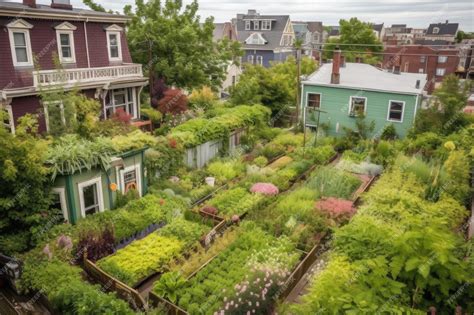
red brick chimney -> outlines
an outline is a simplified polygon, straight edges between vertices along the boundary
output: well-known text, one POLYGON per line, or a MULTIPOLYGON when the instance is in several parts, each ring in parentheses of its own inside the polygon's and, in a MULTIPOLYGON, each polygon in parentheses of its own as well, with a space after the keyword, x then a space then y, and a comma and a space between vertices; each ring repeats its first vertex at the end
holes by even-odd
POLYGON ((339 84, 340 82, 340 73, 341 55, 341 51, 338 46, 336 49, 334 52, 333 57, 333 63, 331 78, 331 84, 339 84))
POLYGON ((36 8, 36 0, 23 0, 23 5, 24 5, 28 6, 32 8, 36 8))

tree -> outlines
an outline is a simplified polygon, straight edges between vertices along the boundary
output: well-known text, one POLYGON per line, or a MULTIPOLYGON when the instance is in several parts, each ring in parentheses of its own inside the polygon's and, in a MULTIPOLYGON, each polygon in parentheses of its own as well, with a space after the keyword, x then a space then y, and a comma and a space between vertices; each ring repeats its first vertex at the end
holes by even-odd
POLYGON ((190 89, 201 87, 205 85, 216 88, 220 86, 225 77, 225 66, 231 62, 236 62, 238 56, 242 54, 239 43, 227 39, 217 42, 213 42, 213 18, 207 18, 202 25, 197 14, 198 8, 197 0, 183 7, 182 0, 169 0, 163 1, 151 0, 146 3, 142 0, 136 0, 136 8, 134 13, 131 6, 125 7, 124 12, 132 18, 128 28, 128 36, 131 52, 135 61, 147 65, 148 71, 163 79, 167 85, 190 89))
MULTIPOLYGON (((296 97, 297 85, 297 69, 296 62, 294 57, 289 57, 284 63, 274 63, 269 69, 258 65, 253 66, 251 65, 246 66, 246 71, 243 73, 235 87, 231 89, 231 103, 235 105, 250 104, 256 104, 260 103, 270 108, 273 116, 281 116, 282 112, 290 106, 294 106, 296 97)), ((307 75, 315 71, 317 67, 316 62, 310 58, 302 58, 301 65, 301 74, 307 75)))
POLYGON ((49 208, 51 203, 49 169, 44 165, 45 159, 45 153, 48 145, 46 141, 35 138, 38 124, 36 118, 30 114, 21 118, 15 135, 10 134, 1 124, 0 129, 0 247, 3 253, 11 254, 28 249, 32 244, 32 237, 48 227, 61 222, 49 208))
POLYGON ((459 43, 466 39, 474 39, 474 33, 467 33, 461 30, 457 33, 456 38, 456 42, 459 43))
POLYGON ((461 128, 467 124, 466 116, 462 111, 466 105, 470 89, 470 85, 467 81, 461 84, 459 79, 454 75, 448 75, 443 81, 442 85, 434 93, 434 103, 427 109, 422 109, 418 114, 415 122, 414 133, 420 133, 432 131, 441 134, 447 135, 461 128))
POLYGON ((380 60, 380 56, 372 54, 383 51, 382 43, 378 40, 373 32, 371 24, 363 22, 354 17, 349 20, 340 20, 340 37, 337 39, 332 39, 327 42, 324 47, 324 57, 331 60, 333 52, 339 45, 342 50, 347 61, 354 61, 356 57, 363 57, 366 63, 374 64, 380 60))

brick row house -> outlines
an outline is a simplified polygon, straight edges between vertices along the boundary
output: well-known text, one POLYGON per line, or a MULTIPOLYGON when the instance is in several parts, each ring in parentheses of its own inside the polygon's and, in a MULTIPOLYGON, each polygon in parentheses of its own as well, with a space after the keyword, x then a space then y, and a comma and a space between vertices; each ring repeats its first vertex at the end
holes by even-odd
POLYGON ((122 109, 131 115, 135 120, 140 120, 140 92, 149 82, 143 75, 142 65, 132 63, 125 33, 125 26, 128 20, 126 16, 73 8, 68 0, 52 0, 51 5, 40 5, 34 0, 24 0, 23 3, 4 2, 0 3, 0 106, 8 114, 2 123, 14 133, 18 119, 27 113, 39 114, 39 131, 47 131, 49 127, 48 108, 51 104, 43 104, 39 96, 40 90, 61 85, 65 90, 78 89, 88 97, 97 99, 102 105, 102 120, 111 117, 117 110, 122 109), (60 70, 55 66, 55 55, 61 64, 60 70))
POLYGON ((392 71, 395 67, 399 67, 401 72, 412 73, 418 73, 427 74, 428 81, 426 89, 430 95, 434 90, 443 81, 444 77, 450 74, 456 74, 460 61, 459 53, 458 49, 452 46, 435 46, 413 45, 406 45, 397 47, 391 46, 386 47, 384 53, 383 68, 392 71))

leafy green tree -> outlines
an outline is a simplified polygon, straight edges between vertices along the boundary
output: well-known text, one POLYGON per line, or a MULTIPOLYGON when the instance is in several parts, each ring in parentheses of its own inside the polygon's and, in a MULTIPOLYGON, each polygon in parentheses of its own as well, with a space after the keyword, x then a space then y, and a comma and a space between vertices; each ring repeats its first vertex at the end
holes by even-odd
POLYGON ((167 85, 190 89, 197 88, 207 85, 215 88, 220 86, 225 77, 226 71, 225 66, 230 62, 237 62, 237 57, 242 54, 239 43, 225 39, 218 42, 213 42, 213 18, 207 18, 202 25, 198 14, 198 4, 196 0, 184 7, 181 0, 168 0, 164 1, 152 0, 145 2, 141 0, 136 0, 136 10, 132 13, 132 6, 127 6, 124 10, 132 19, 128 27, 128 38, 131 51, 134 61, 147 65, 147 69, 155 74, 159 79, 163 79, 167 85))
POLYGON ((101 5, 96 3, 92 0, 83 0, 83 3, 89 7, 91 9, 98 12, 107 12, 105 8, 101 5))
POLYGON ((35 133, 37 129, 37 119, 29 114, 21 118, 15 135, 10 134, 4 127, 0 125, 0 247, 2 252, 9 254, 25 250, 31 245, 32 233, 40 233, 43 228, 47 228, 49 222, 56 224, 60 223, 49 208, 51 203, 49 170, 44 164, 45 159, 44 155, 47 151, 47 142, 36 138, 35 133))
POLYGON ((348 20, 341 19, 339 23, 340 27, 340 38, 329 40, 324 46, 324 57, 328 59, 332 59, 333 52, 339 45, 347 61, 352 62, 354 61, 356 57, 362 57, 366 63, 375 64, 382 58, 375 53, 383 51, 383 45, 377 38, 373 32, 371 24, 361 21, 356 18, 352 18, 348 20))
MULTIPOLYGON (((270 108, 273 116, 280 115, 290 106, 294 106, 296 97, 297 79, 296 75, 297 71, 295 57, 291 57, 283 63, 274 63, 269 69, 258 65, 247 65, 245 71, 240 78, 238 83, 231 91, 231 103, 235 105, 260 103, 270 108)), ((301 74, 307 75, 315 71, 317 67, 315 61, 309 58, 303 58, 301 64, 301 74)))
POLYGON ((425 132, 433 132, 444 135, 450 134, 469 124, 466 115, 462 111, 466 105, 471 85, 467 82, 461 84, 459 79, 454 75, 448 75, 443 81, 442 85, 433 93, 435 97, 434 102, 429 108, 420 110, 416 118, 413 135, 425 132))

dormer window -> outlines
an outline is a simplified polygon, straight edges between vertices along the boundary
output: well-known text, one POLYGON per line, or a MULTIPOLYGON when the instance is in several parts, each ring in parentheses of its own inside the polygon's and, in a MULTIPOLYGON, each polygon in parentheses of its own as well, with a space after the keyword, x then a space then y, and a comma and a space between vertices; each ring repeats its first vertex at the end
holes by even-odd
POLYGON ((114 24, 106 28, 107 34, 107 41, 109 60, 112 61, 122 61, 122 56, 121 37, 121 33, 124 29, 114 24))
POLYGON ((246 44, 251 45, 265 45, 267 42, 260 33, 253 33, 245 40, 246 44))
POLYGON ((262 21, 262 25, 261 29, 264 30, 271 30, 271 20, 264 20, 262 21))
POLYGON ((245 30, 251 30, 251 21, 247 20, 246 22, 245 20, 245 30))
POLYGON ((433 34, 438 34, 440 30, 439 27, 434 27, 433 30, 433 34))
POLYGON ((55 27, 57 34, 57 40, 58 52, 59 58, 61 63, 75 63, 76 61, 75 55, 74 38, 74 31, 78 28, 68 22, 65 22, 55 27))
POLYGON ((255 20, 254 23, 254 30, 259 30, 260 22, 257 20, 255 20))
POLYGON ((15 67, 29 66, 33 66, 33 61, 31 43, 29 30, 34 27, 29 23, 21 19, 18 19, 8 24, 7 26, 9 34, 10 44, 13 63, 15 67))

